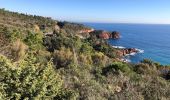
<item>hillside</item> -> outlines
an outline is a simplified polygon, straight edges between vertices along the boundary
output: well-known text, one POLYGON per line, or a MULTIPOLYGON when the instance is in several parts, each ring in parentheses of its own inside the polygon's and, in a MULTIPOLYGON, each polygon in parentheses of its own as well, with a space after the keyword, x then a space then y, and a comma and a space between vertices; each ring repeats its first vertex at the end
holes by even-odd
POLYGON ((0 8, 0 99, 5 100, 80 100, 150 100, 170 100, 170 85, 169 81, 170 77, 170 66, 165 66, 147 59, 144 60, 137 64, 128 63, 120 61, 119 49, 112 48, 105 39, 98 37, 92 28, 79 24, 66 22, 62 22, 54 20, 49 17, 44 17, 32 15, 21 14, 16 12, 11 12, 0 8))

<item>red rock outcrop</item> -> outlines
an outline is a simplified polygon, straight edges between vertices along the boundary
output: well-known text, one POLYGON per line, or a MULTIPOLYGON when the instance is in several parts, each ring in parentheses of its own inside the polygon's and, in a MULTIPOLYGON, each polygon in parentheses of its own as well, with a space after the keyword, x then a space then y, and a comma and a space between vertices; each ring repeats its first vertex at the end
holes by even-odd
POLYGON ((112 36, 111 35, 110 33, 106 31, 102 31, 98 36, 99 36, 99 38, 104 39, 108 39, 112 36))
POLYGON ((113 36, 110 36, 114 39, 119 39, 120 37, 120 33, 116 31, 114 31, 110 34, 113 36))
POLYGON ((119 39, 120 37, 120 33, 116 31, 110 32, 102 30, 95 30, 90 33, 93 34, 97 36, 98 38, 105 39, 119 39))
POLYGON ((126 49, 122 49, 118 50, 117 54, 120 56, 124 56, 130 54, 140 52, 134 48, 124 48, 126 49))
POLYGON ((111 33, 103 30, 95 30, 91 32, 90 33, 90 34, 96 36, 98 38, 103 39, 107 39, 111 38, 111 33))

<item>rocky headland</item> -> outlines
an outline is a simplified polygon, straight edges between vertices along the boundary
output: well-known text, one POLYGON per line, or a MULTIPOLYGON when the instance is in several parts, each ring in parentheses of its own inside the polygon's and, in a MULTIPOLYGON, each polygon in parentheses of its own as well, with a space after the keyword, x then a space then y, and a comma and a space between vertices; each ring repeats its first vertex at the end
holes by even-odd
MULTIPOLYGON (((120 39, 121 35, 120 36, 120 32, 116 31, 108 32, 110 31, 100 30, 95 30, 91 31, 88 33, 94 36, 94 34, 97 38, 106 40, 110 39, 114 39, 115 40, 120 39)), ((139 49, 133 48, 120 48, 116 46, 112 46, 112 47, 117 49, 117 55, 121 57, 127 56, 128 55, 135 54, 141 51, 137 50, 139 49)))
POLYGON ((106 39, 119 39, 120 37, 120 33, 116 31, 110 32, 103 30, 95 30, 89 33, 95 35, 96 35, 97 38, 106 39))
MULTIPOLYGON (((120 32, 116 31, 108 32, 110 31, 100 30, 96 30, 92 28, 88 27, 89 28, 78 28, 76 27, 80 27, 80 25, 79 24, 75 24, 74 27, 72 26, 71 25, 72 29, 75 29, 73 28, 77 29, 75 33, 77 34, 75 35, 83 39, 89 38, 91 36, 95 36, 96 38, 105 40, 112 39, 116 40, 120 39, 121 35, 120 36, 120 32)), ((140 51, 135 48, 121 48, 118 46, 112 46, 112 47, 117 49, 117 56, 119 56, 121 58, 125 56, 135 54, 139 52, 140 51)), ((67 23, 62 24, 62 26, 61 26, 61 22, 60 24, 59 22, 57 26, 56 24, 54 28, 56 32, 60 32, 61 31, 61 27, 66 27, 70 27, 70 25, 67 23)), ((53 32, 48 32, 50 33, 45 33, 45 35, 49 36, 53 35, 53 32)))

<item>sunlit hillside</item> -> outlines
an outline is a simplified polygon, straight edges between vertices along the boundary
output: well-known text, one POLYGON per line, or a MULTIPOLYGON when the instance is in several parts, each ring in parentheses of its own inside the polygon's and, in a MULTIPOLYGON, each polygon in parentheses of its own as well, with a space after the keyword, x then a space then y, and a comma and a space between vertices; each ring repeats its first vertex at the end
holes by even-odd
POLYGON ((106 39, 101 37, 107 35, 112 36, 119 33, 115 32, 110 33, 103 31, 98 31, 90 27, 85 26, 81 24, 57 21, 49 17, 44 17, 32 15, 28 15, 15 12, 11 12, 0 8, 0 100, 169 100, 170 96, 170 85, 169 81, 170 77, 170 71, 169 66, 165 66, 147 59, 144 60, 137 64, 128 63, 121 60, 121 49, 115 48, 108 44, 106 39), (102 35, 99 33, 102 32, 102 35))

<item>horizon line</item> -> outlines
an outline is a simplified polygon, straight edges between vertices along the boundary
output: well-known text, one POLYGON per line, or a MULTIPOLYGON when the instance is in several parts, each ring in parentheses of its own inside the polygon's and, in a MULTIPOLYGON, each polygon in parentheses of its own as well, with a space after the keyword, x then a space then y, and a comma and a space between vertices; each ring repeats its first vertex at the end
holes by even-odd
POLYGON ((90 23, 103 24, 142 24, 155 25, 170 25, 170 23, 149 23, 135 22, 107 22, 101 21, 103 22, 97 21, 99 22, 95 21, 75 21, 61 20, 63 21, 77 23, 90 23))
POLYGON ((170 25, 170 23, 155 23, 157 22, 154 23, 150 22, 152 23, 148 22, 143 23, 141 22, 123 22, 119 21, 121 22, 113 21, 109 21, 111 22, 105 21, 101 21, 103 20, 97 21, 82 21, 84 20, 80 21, 81 20, 78 21, 74 20, 70 20, 58 18, 53 16, 54 17, 47 15, 48 16, 44 15, 32 14, 26 12, 22 12, 9 10, 5 8, 0 8, 0 9, 4 9, 6 11, 13 12, 21 14, 29 15, 33 15, 45 17, 49 17, 53 19, 53 20, 60 21, 72 22, 77 23, 99 23, 103 24, 101 23, 106 24, 146 24, 150 25, 148 24, 153 25, 170 25))

